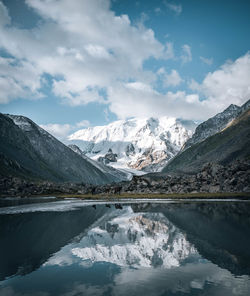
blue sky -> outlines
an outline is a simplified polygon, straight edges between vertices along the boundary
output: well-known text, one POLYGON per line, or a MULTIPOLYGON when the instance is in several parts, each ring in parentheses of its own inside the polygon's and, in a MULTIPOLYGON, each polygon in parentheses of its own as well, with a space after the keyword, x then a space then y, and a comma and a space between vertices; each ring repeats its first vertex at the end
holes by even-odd
POLYGON ((171 116, 202 121, 221 111, 232 103, 240 105, 250 98, 250 17, 250 1, 237 0, 226 1, 190 0, 168 1, 96 0, 88 1, 66 0, 1 0, 0 5, 0 111, 4 113, 21 114, 27 116, 60 138, 80 128, 97 125, 103 125, 121 118, 152 116, 171 116))

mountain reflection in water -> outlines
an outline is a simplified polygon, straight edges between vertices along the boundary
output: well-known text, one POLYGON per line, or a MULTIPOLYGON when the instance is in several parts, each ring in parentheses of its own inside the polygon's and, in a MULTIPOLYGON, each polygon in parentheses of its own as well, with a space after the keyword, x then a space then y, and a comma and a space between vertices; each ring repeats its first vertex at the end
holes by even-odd
POLYGON ((250 295, 250 219, 249 214, 250 202, 222 202, 171 203, 167 204, 151 203, 124 205, 118 209, 113 204, 109 207, 103 205, 75 207, 69 201, 68 206, 59 207, 57 202, 51 202, 51 207, 42 205, 40 209, 17 211, 12 215, 9 208, 2 208, 0 214, 0 278, 0 295, 13 296, 43 296, 62 295, 66 296, 87 295, 244 295, 250 295))

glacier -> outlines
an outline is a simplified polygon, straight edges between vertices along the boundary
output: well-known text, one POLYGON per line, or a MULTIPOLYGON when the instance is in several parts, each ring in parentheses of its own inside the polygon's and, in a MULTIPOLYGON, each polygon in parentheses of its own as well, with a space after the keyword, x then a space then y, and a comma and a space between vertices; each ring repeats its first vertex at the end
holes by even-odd
POLYGON ((133 173, 159 171, 165 166, 168 161, 176 155, 184 144, 192 135, 196 126, 194 122, 184 121, 174 118, 164 116, 159 118, 134 118, 126 120, 119 120, 111 123, 105 126, 88 127, 77 131, 69 136, 68 139, 71 144, 77 144, 82 150, 86 156, 94 160, 101 161, 105 160, 108 165, 118 169, 123 169, 131 171, 133 173), (113 153, 113 159, 117 159, 117 161, 107 161, 107 153, 113 153))

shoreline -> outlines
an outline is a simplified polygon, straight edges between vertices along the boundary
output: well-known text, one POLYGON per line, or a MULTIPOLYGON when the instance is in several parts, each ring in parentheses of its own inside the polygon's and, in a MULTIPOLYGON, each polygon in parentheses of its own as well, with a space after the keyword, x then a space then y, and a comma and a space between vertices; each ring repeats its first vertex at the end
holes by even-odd
POLYGON ((106 195, 108 194, 69 194, 55 193, 38 195, 22 196, 14 195, 16 196, 0 196, 0 199, 10 198, 22 198, 20 199, 29 198, 49 198, 54 197, 60 199, 66 199, 71 198, 83 200, 97 200, 95 201, 102 200, 111 201, 115 200, 116 201, 130 199, 136 200, 145 199, 149 200, 153 199, 168 200, 175 200, 204 199, 223 199, 225 200, 235 198, 240 200, 241 199, 250 200, 250 192, 221 192, 219 193, 175 193, 168 194, 160 193, 150 193, 152 194, 144 193, 123 193, 119 195, 112 194, 106 195))

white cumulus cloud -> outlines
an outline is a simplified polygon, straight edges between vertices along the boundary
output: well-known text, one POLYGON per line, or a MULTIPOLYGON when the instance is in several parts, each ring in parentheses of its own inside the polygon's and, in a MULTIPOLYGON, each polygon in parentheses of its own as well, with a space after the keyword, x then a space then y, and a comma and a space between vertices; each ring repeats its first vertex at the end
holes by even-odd
POLYGON ((75 124, 63 124, 53 123, 45 124, 41 124, 40 127, 44 129, 58 139, 65 142, 70 133, 74 132, 75 131, 80 128, 85 128, 89 126, 90 126, 90 122, 87 120, 83 120, 79 122, 78 122, 75 124))
POLYGON ((0 103, 7 103, 11 100, 17 97, 38 98, 42 97, 42 95, 39 91, 42 85, 42 79, 41 72, 31 63, 27 61, 20 61, 13 58, 8 58, 0 57, 0 103))
POLYGON ((151 88, 150 86, 146 87, 132 87, 127 84, 119 84, 109 88, 108 91, 110 107, 110 110, 115 113, 118 117, 122 119, 130 117, 135 117, 164 116, 164 115, 189 119, 201 119, 206 118, 208 114, 211 115, 211 110, 207 108, 206 103, 198 100, 199 96, 197 95, 195 100, 182 91, 173 92, 169 92, 162 94, 151 88))
POLYGON ((66 138, 73 129, 73 127, 69 124, 60 124, 52 123, 50 124, 41 124, 40 127, 44 129, 55 137, 59 139, 60 140, 66 139, 66 138))
POLYGON ((110 9, 110 0, 79 0, 52 0, 48 1, 42 0, 26 0, 25 3, 44 19, 35 27, 28 30, 13 26, 6 7, 0 1, 0 46, 14 58, 17 65, 9 66, 0 77, 2 87, 0 91, 1 102, 6 102, 18 97, 27 97, 29 92, 36 96, 41 86, 40 80, 43 74, 48 74, 52 77, 53 83, 52 92, 73 106, 93 102, 105 103, 99 94, 99 90, 114 84, 118 81, 141 80, 154 80, 154 74, 143 70, 143 62, 151 57, 156 58, 168 58, 172 55, 170 47, 162 45, 155 37, 153 30, 147 28, 142 24, 132 25, 127 15, 117 15, 110 9), (8 83, 14 86, 8 95, 4 88, 8 83), (20 72, 24 74, 16 81, 16 76, 20 72), (25 67, 24 71, 19 71, 19 67, 25 67), (33 75, 34 82, 28 78, 33 75))
MULTIPOLYGON (((150 58, 166 60, 172 59, 184 64, 192 61, 191 47, 187 44, 183 44, 180 59, 175 57, 174 46, 172 42, 161 44, 155 37, 154 31, 140 23, 134 26, 127 15, 116 15, 111 9, 110 0, 26 0, 25 3, 38 14, 42 19, 35 28, 25 29, 17 27, 12 23, 6 7, 0 1, 0 47, 11 57, 0 57, 0 103, 6 103, 17 98, 38 98, 43 96, 42 91, 46 75, 52 78, 51 91, 64 102, 72 106, 76 106, 96 102, 104 105, 105 110, 113 112, 120 118, 136 116, 157 116, 164 115, 203 120, 221 111, 231 103, 240 105, 250 98, 250 54, 248 53, 234 61, 228 62, 216 71, 209 73, 201 83, 190 81, 190 92, 181 91, 161 93, 153 88, 160 75, 166 86, 178 86, 182 81, 180 74, 174 69, 169 69, 167 73, 162 67, 157 74, 143 68, 144 62, 150 58), (103 97, 103 90, 108 95, 103 97)), ((77 126, 50 124, 45 127, 59 137, 64 137, 68 131, 77 126)), ((180 14, 182 10, 181 5, 176 5, 171 2, 169 8, 180 14)), ((201 57, 202 61, 209 64, 211 59, 201 57)))
POLYGON ((172 69, 173 70, 169 73, 171 74, 166 74, 164 78, 164 81, 163 82, 166 87, 171 86, 175 86, 173 87, 177 86, 183 81, 180 75, 176 70, 172 69))
POLYGON ((228 61, 217 70, 213 72, 208 73, 205 78, 200 84, 193 80, 190 84, 190 88, 194 91, 199 92, 202 97, 216 110, 221 111, 230 104, 235 104, 242 105, 246 100, 250 99, 250 51, 243 56, 234 61, 228 61))
POLYGON ((177 70, 173 69, 172 69, 170 73, 167 73, 164 67, 160 67, 162 68, 158 69, 157 73, 164 87, 168 87, 171 86, 175 87, 182 83, 183 81, 183 80, 177 70))
MULTIPOLYGON (((188 93, 183 91, 171 92, 169 91, 164 94, 158 92, 149 85, 138 83, 128 84, 118 84, 109 88, 108 90, 110 109, 113 112, 120 118, 154 116, 161 116, 165 115, 196 120, 205 120, 223 110, 231 104, 243 105, 250 97, 250 53, 248 53, 234 61, 227 62, 217 70, 208 74, 200 84, 193 80, 189 85, 193 93, 188 93)), ((157 74, 163 77, 166 73, 164 68, 160 68, 157 74)))

